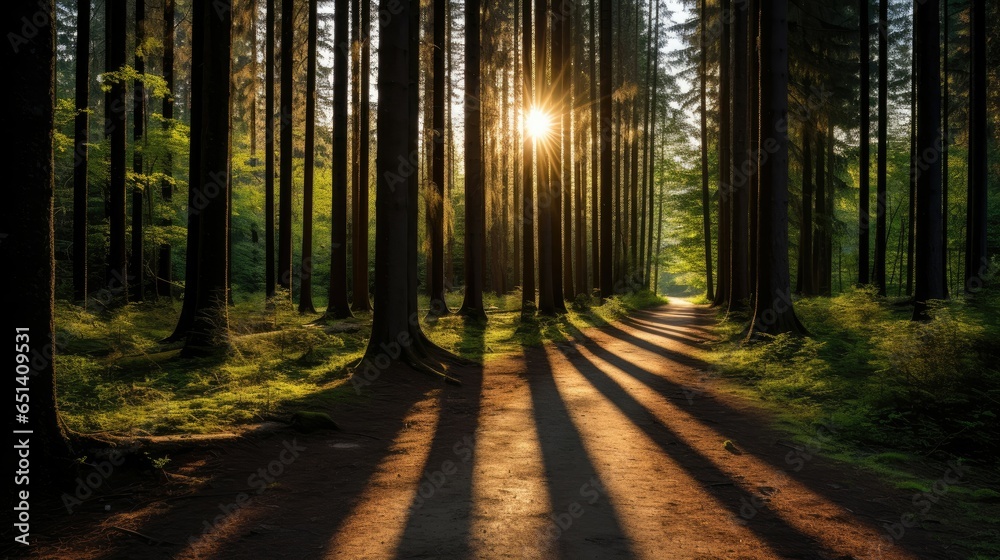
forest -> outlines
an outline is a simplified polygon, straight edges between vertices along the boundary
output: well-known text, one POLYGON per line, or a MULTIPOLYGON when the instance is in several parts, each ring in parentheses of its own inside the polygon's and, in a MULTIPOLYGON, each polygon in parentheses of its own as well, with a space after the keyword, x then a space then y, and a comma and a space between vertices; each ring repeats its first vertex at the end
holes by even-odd
POLYGON ((1000 3, 969 0, 12 0, 2 12, 12 111, 3 112, 8 201, 0 206, 4 318, 15 331, 10 509, 0 554, 28 558, 652 558, 1000 559, 1000 134, 1000 3))

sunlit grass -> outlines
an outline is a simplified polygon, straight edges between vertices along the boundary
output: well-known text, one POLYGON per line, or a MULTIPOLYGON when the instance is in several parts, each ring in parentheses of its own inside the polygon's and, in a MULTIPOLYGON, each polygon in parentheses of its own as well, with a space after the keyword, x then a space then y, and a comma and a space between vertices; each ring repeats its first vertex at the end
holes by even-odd
MULTIPOLYGON (((239 298, 230 311, 230 352, 222 359, 181 359, 179 343, 161 345, 159 341, 172 333, 180 308, 179 302, 133 304, 108 313, 94 313, 66 303, 58 303, 56 324, 60 345, 56 360, 59 403, 66 424, 75 431, 144 435, 217 432, 271 418, 303 406, 329 407, 337 400, 358 398, 347 380, 349 366, 361 359, 370 335, 370 313, 337 323, 331 328, 309 324, 320 315, 299 315, 288 300, 279 297, 273 309, 265 310, 258 298, 239 298)), ((633 310, 666 302, 647 293, 629 294, 607 300, 601 305, 584 298, 565 315, 557 318, 537 317, 522 322, 519 292, 501 296, 488 294, 483 297, 490 318, 485 326, 453 314, 422 325, 431 340, 463 357, 485 362, 549 341, 564 341, 583 328, 609 323, 633 310)), ((448 293, 447 303, 454 312, 461 307, 462 293, 448 293)), ((428 298, 418 301, 422 317, 430 306, 428 298)))

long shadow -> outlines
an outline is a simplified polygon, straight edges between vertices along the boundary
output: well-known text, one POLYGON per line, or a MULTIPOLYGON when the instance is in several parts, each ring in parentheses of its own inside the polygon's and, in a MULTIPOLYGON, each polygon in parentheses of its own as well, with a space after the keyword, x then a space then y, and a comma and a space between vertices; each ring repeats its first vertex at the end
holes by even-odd
POLYGON ((690 347, 695 348, 703 347, 704 339, 700 339, 695 337, 686 336, 676 331, 667 330, 651 327, 641 323, 630 321, 626 319, 621 322, 633 329, 642 331, 656 336, 670 339, 690 347))
MULTIPOLYGON (((599 391, 631 421, 633 425, 639 428, 679 465, 687 471, 706 493, 715 497, 720 506, 730 511, 734 518, 741 519, 741 509, 755 499, 753 495, 740 487, 741 482, 734 479, 689 445, 671 428, 655 420, 654 415, 584 355, 576 354, 569 358, 574 367, 599 391)), ((796 557, 812 553, 821 548, 817 541, 786 524, 782 519, 764 509, 754 512, 750 519, 745 519, 747 526, 765 541, 772 550, 785 556, 796 557)))
MULTIPOLYGON (((438 402, 440 413, 438 424, 415 497, 411 505, 402 537, 395 554, 395 558, 468 558, 472 556, 470 548, 470 530, 473 513, 473 472, 476 456, 476 437, 481 407, 483 376, 483 365, 461 367, 459 375, 463 384, 462 389, 448 388, 442 392, 438 402)), ((485 323, 466 320, 462 333, 462 348, 468 353, 482 355, 485 351, 485 323)))
MULTIPOLYGON (((865 516, 874 519, 897 519, 902 514, 913 510, 907 496, 900 496, 895 507, 880 500, 873 502, 868 495, 873 491, 882 491, 883 495, 897 496, 901 493, 885 489, 873 476, 864 482, 867 488, 857 488, 854 497, 827 482, 842 482, 845 471, 834 463, 815 456, 815 448, 809 455, 810 459, 800 472, 809 473, 810 480, 797 476, 794 470, 790 472, 787 457, 789 449, 776 447, 767 440, 755 438, 739 442, 743 450, 785 474, 827 501, 846 507, 854 511, 867 511, 865 516)), ((741 425, 762 425, 762 432, 770 429, 766 427, 771 418, 734 408, 717 399, 708 399, 695 393, 692 397, 692 388, 681 385, 629 361, 602 346, 592 339, 580 332, 580 340, 592 353, 660 394, 668 397, 682 395, 689 399, 690 406, 685 409, 692 417, 718 431, 718 421, 712 417, 724 416, 729 422, 741 425)), ((664 348, 628 333, 612 325, 599 329, 604 333, 623 342, 648 350, 681 364, 702 369, 709 369, 709 364, 696 358, 674 352, 665 355, 664 348)), ((916 527, 906 534, 906 540, 895 543, 913 553, 923 553, 929 547, 936 547, 926 534, 916 527)), ((877 531, 882 531, 879 524, 857 519, 877 531)), ((720 431, 720 437, 730 436, 720 431)))
POLYGON ((546 557, 554 553, 563 558, 571 559, 599 557, 604 558, 635 558, 631 544, 622 527, 619 514, 605 490, 581 437, 557 388, 545 349, 525 349, 524 355, 534 414, 552 511, 543 531, 538 534, 537 541, 529 544, 529 548, 538 548, 537 557, 546 557), (595 556, 594 546, 600 546, 600 554, 595 556))
MULTIPOLYGON (((407 412, 431 390, 441 386, 401 366, 393 366, 381 373, 379 379, 366 389, 363 397, 337 409, 333 415, 343 432, 321 432, 306 434, 286 429, 224 445, 222 449, 198 448, 193 451, 207 457, 195 473, 209 479, 192 494, 160 498, 162 512, 154 513, 135 530, 163 542, 152 543, 134 535, 116 535, 116 546, 104 558, 174 558, 188 547, 191 537, 195 539, 194 549, 209 558, 256 558, 266 540, 287 541, 292 550, 320 555, 360 501, 378 467, 388 456, 392 445, 406 428, 404 422, 407 412), (259 476, 253 482, 248 478, 282 457, 282 452, 293 439, 296 446, 305 448, 260 493, 259 476), (393 435, 383 440, 356 436, 374 430, 373 423, 379 423, 378 432, 393 435), (348 449, 333 448, 329 441, 332 437, 356 446, 348 449), (243 507, 234 507, 241 493, 251 498, 243 507), (271 505, 253 507, 259 498, 271 505)), ((289 402, 288 409, 295 410, 297 405, 313 406, 320 394, 289 402)), ((345 391, 342 386, 323 393, 339 393, 345 391)), ((324 395, 336 401, 338 396, 324 395)))

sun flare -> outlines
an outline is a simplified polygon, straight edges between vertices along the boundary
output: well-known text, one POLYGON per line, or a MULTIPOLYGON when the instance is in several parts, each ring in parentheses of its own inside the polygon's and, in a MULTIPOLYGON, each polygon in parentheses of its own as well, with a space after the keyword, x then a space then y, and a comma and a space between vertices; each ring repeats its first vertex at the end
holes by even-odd
POLYGON ((527 116, 525 124, 528 134, 535 139, 543 139, 549 134, 551 126, 551 116, 544 111, 538 108, 533 108, 527 116))

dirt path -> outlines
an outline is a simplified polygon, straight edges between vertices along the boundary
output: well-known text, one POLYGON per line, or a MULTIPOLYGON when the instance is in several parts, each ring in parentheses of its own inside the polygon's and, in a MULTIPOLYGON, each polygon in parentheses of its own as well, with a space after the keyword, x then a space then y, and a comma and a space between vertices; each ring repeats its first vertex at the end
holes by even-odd
MULTIPOLYGON (((184 480, 175 493, 90 501, 62 521, 72 529, 42 536, 41 556, 84 558, 298 558, 364 559, 415 558, 699 558, 785 558, 832 559, 952 557, 917 528, 907 529, 894 544, 881 527, 913 509, 905 492, 885 488, 870 476, 798 450, 748 405, 718 391, 691 350, 706 341, 711 313, 683 302, 637 314, 615 326, 587 330, 571 342, 527 350, 520 356, 490 362, 483 371, 463 371, 463 388, 430 386, 408 375, 386 374, 371 387, 372 402, 334 414, 346 431, 373 434, 380 440, 334 433, 305 435, 286 430, 180 456, 169 470, 184 480), (270 467, 271 482, 263 482, 258 469, 270 467), (249 498, 238 508, 242 492, 249 498)), ((819 427, 815 444, 821 448, 825 432, 819 427)))

